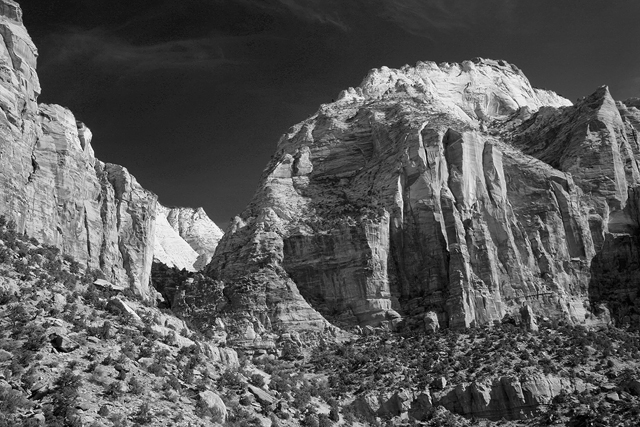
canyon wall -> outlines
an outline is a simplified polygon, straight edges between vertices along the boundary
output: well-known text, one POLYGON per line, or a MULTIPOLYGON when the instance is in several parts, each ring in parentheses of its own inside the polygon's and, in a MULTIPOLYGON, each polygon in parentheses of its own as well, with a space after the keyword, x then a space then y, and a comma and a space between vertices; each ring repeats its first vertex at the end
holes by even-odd
POLYGON ((595 321, 595 305, 608 299, 594 296, 603 284, 603 265, 610 256, 637 265, 637 259, 638 111, 634 106, 615 103, 604 86, 575 105, 550 91, 534 89, 519 68, 505 62, 478 58, 458 64, 422 62, 396 70, 385 67, 371 71, 359 87, 343 91, 337 101, 321 106, 316 114, 291 128, 281 139, 248 208, 233 220, 206 272, 223 287, 226 302, 217 312, 232 335, 245 336, 247 328, 268 338, 290 329, 310 332, 355 325, 393 328, 404 317, 407 324, 419 324, 426 312, 436 312, 441 326, 466 327, 493 323, 526 304, 539 316, 556 317, 579 323, 595 321))
POLYGON ((70 111, 60 106, 37 104, 40 87, 36 70, 37 50, 22 23, 22 14, 18 4, 10 0, 1 0, 0 5, 0 195, 0 213, 15 221, 20 232, 25 232, 44 243, 54 245, 83 264, 92 268, 100 268, 110 280, 129 284, 134 291, 146 299, 150 296, 149 277, 153 254, 153 242, 157 197, 140 186, 126 168, 96 160, 91 144, 91 133, 88 128, 76 120, 70 111))
POLYGON ((640 101, 615 102, 605 86, 574 104, 552 92, 533 88, 521 70, 506 62, 479 58, 459 64, 420 62, 414 67, 373 69, 358 87, 343 91, 335 102, 322 105, 316 114, 296 125, 281 138, 250 205, 232 221, 225 237, 201 209, 165 208, 122 167, 95 159, 89 129, 62 106, 37 104, 40 88, 36 71, 37 50, 25 30, 17 2, 0 0, 0 213, 16 221, 18 230, 59 248, 88 267, 101 269, 110 280, 126 283, 143 298, 153 298, 148 277, 153 259, 181 268, 205 271, 211 281, 180 292, 183 316, 228 332, 232 343, 265 348, 290 332, 333 333, 357 325, 394 329, 404 318, 406 325, 419 325, 435 316, 442 327, 469 327, 491 323, 527 305, 539 317, 559 317, 577 323, 597 322, 598 311, 609 308, 617 322, 640 322, 638 243, 640 101))

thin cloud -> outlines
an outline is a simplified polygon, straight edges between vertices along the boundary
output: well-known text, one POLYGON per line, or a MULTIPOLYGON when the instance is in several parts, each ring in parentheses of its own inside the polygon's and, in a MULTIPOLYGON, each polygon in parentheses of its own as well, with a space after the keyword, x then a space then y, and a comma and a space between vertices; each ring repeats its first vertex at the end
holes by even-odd
POLYGON ((514 18, 513 12, 517 5, 512 0, 486 0, 482 2, 473 0, 349 0, 239 0, 248 5, 274 13, 282 13, 286 11, 303 20, 329 25, 345 31, 349 31, 362 25, 381 20, 392 23, 411 34, 428 38, 435 32, 444 32, 460 30, 484 24, 488 21, 495 22, 508 26, 512 25, 514 18))
POLYGON ((291 14, 300 20, 327 25, 343 31, 347 31, 351 29, 349 23, 351 13, 349 12, 353 7, 354 4, 360 3, 360 0, 352 2, 337 0, 236 0, 239 2, 250 7, 270 14, 277 15, 291 14))
POLYGON ((382 8, 381 17, 387 19, 412 34, 428 38, 435 32, 448 32, 473 28, 477 25, 485 24, 489 21, 497 22, 503 25, 511 26, 513 20, 514 2, 507 0, 488 0, 481 2, 472 0, 380 0, 382 8))
POLYGON ((225 58, 221 45, 215 40, 207 38, 171 41, 152 45, 133 45, 99 30, 75 31, 56 35, 57 54, 49 61, 59 61, 65 63, 76 60, 88 60, 107 68, 116 67, 121 70, 137 71, 141 72, 162 69, 213 68, 231 62, 225 58))

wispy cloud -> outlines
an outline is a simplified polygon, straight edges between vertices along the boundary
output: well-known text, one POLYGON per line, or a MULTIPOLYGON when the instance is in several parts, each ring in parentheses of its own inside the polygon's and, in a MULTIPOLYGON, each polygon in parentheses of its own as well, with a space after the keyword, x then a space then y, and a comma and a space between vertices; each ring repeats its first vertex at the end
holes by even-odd
POLYGON ((300 19, 332 26, 347 32, 363 24, 370 24, 371 20, 391 22, 407 32, 419 36, 429 38, 433 33, 459 30, 472 27, 478 24, 482 25, 489 21, 510 25, 513 20, 513 11, 517 5, 511 0, 485 0, 481 2, 474 0, 365 0, 239 0, 246 4, 276 13, 287 11, 300 19))
POLYGON ((513 11, 516 6, 514 1, 506 0, 486 0, 481 2, 474 0, 379 0, 382 8, 381 17, 389 20, 408 32, 415 35, 429 38, 435 33, 450 32, 473 28, 478 25, 485 25, 490 21, 501 25, 510 26, 513 21, 513 11))
POLYGON ((106 69, 116 68, 121 71, 136 72, 142 72, 162 69, 213 68, 229 62, 225 57, 220 40, 212 38, 185 39, 147 45, 136 45, 128 42, 100 29, 89 30, 69 30, 68 32, 56 34, 53 38, 53 43, 56 47, 56 54, 49 56, 48 61, 67 63, 78 60, 89 61, 106 69))
POLYGON ((289 13, 297 18, 305 21, 328 25, 347 32, 350 28, 349 22, 350 16, 349 10, 353 8, 354 4, 360 4, 361 0, 350 1, 332 0, 237 0, 237 1, 250 7, 265 11, 266 13, 279 14, 289 13))

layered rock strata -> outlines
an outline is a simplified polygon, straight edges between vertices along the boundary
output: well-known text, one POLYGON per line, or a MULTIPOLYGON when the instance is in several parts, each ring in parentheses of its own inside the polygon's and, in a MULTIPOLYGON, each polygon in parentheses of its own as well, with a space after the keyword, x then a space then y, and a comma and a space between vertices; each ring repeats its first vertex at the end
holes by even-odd
POLYGON ((136 180, 124 167, 99 161, 95 158, 91 143, 91 133, 88 128, 76 120, 70 111, 57 105, 38 105, 37 100, 40 90, 36 67, 37 50, 22 23, 22 14, 18 4, 10 0, 0 0, 0 7, 0 150, 0 213, 16 221, 19 232, 25 232, 43 242, 57 246, 83 264, 92 268, 100 268, 110 280, 129 284, 133 290, 145 298, 149 297, 149 274, 153 256, 153 241, 156 210, 156 196, 139 185, 136 180))
POLYGON ((250 205, 230 225, 206 271, 224 287, 225 302, 216 314, 240 334, 249 328, 267 335, 286 329, 317 330, 326 327, 325 318, 340 326, 355 324, 392 327, 403 316, 412 319, 433 311, 443 327, 469 327, 495 321, 527 304, 535 315, 561 317, 581 323, 589 316, 590 290, 598 287, 592 261, 603 253, 611 239, 631 239, 624 256, 635 254, 637 165, 638 147, 634 107, 617 105, 604 87, 575 106, 552 92, 534 89, 520 70, 504 61, 477 59, 459 64, 420 63, 397 70, 384 67, 371 71, 359 87, 344 91, 335 103, 322 105, 318 112, 283 135, 250 205))

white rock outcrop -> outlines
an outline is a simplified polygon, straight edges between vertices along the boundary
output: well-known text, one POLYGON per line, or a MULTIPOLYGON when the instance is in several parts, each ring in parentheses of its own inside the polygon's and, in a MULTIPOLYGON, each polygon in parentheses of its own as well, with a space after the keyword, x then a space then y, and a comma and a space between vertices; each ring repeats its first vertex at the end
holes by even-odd
POLYGON ((168 222, 166 215, 168 208, 160 207, 156 220, 154 250, 154 262, 160 262, 170 267, 175 267, 179 269, 184 269, 188 271, 195 271, 194 265, 198 257, 198 253, 188 244, 168 222))
POLYGON ((167 208, 158 204, 158 213, 156 218, 154 256, 154 261, 163 263, 168 266, 189 271, 197 271, 202 269, 210 260, 223 233, 221 229, 210 219, 202 208, 195 209, 189 208, 167 208))
POLYGON ((167 219, 172 228, 189 244, 198 255, 198 258, 194 264, 194 270, 200 270, 206 266, 210 261, 220 240, 224 233, 208 216, 203 208, 197 208, 174 207, 168 208, 167 219))

